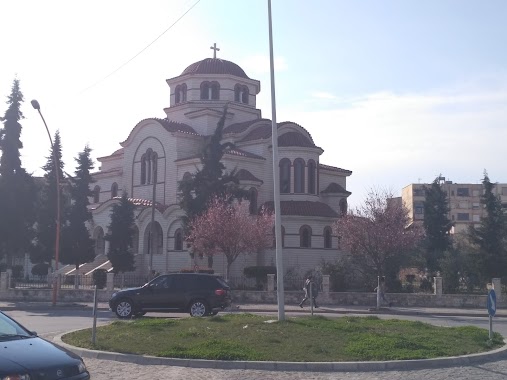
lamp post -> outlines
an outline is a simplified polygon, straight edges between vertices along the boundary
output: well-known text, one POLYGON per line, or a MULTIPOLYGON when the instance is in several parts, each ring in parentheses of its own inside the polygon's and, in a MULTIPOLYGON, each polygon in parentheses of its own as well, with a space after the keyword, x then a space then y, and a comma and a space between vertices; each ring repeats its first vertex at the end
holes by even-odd
MULTIPOLYGON (((51 145, 53 155, 53 159, 55 167, 56 185, 56 226, 55 249, 55 274, 58 270, 59 260, 60 238, 60 190, 59 167, 59 162, 57 154, 55 150, 52 138, 45 120, 42 114, 40 109, 40 105, 38 101, 34 99, 31 103, 34 109, 37 110, 43 122, 47 132, 51 145)), ((57 289, 57 275, 53 276, 52 297, 52 305, 56 307, 57 289)))
POLYGON ((271 94, 272 116, 272 127, 273 171, 274 193, 275 227, 276 257, 277 279, 278 321, 285 321, 284 295, 283 262, 281 223, 280 192, 279 175, 278 148, 278 134, 276 118, 275 84, 274 69, 273 39, 272 30, 271 0, 268 0, 268 13, 269 35, 270 61, 271 94))

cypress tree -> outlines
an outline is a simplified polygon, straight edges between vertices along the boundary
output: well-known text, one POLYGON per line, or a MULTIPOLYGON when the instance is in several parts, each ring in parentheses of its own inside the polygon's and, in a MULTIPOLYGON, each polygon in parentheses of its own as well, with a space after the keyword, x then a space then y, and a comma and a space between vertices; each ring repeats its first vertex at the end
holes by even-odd
MULTIPOLYGON (((55 252, 57 209, 57 202, 56 169, 53 154, 56 154, 59 165, 58 169, 59 173, 59 178, 63 178, 63 168, 61 142, 59 131, 56 131, 54 138, 53 146, 47 159, 46 163, 42 168, 45 172, 38 199, 37 215, 34 244, 30 253, 30 258, 32 263, 50 263, 54 256, 55 252)), ((64 201, 65 193, 61 191, 60 198, 60 217, 61 225, 65 224, 65 216, 64 205, 68 203, 64 201)))
POLYGON ((494 194, 493 190, 495 186, 490 180, 485 170, 483 181, 483 194, 481 198, 481 202, 486 212, 486 216, 482 217, 479 227, 471 226, 469 230, 469 240, 479 248, 479 255, 478 260, 484 280, 489 281, 495 277, 501 277, 507 275, 507 217, 503 209, 500 198, 494 194))
POLYGON ((88 229, 86 224, 92 221, 92 213, 88 210, 89 202, 89 197, 93 195, 89 185, 94 181, 90 172, 94 168, 90 155, 91 150, 87 145, 83 152, 79 153, 78 157, 76 161, 78 165, 75 172, 75 177, 70 179, 71 182, 70 191, 72 202, 69 213, 68 220, 62 231, 62 247, 60 261, 65 264, 75 265, 77 275, 80 264, 94 261, 95 256, 94 241, 90 236, 88 229))
POLYGON ((424 187, 425 196, 424 207, 424 219, 423 223, 425 231, 425 239, 423 244, 426 266, 430 273, 440 270, 439 262, 444 256, 444 252, 448 250, 452 247, 452 242, 450 232, 453 225, 448 216, 450 210, 447 195, 442 189, 439 182, 439 176, 432 183, 430 187, 424 187))
POLYGON ((0 149, 1 153, 0 162, 0 257, 5 256, 8 266, 12 265, 12 258, 21 256, 28 251, 33 234, 33 226, 35 218, 35 198, 36 190, 33 179, 21 165, 20 150, 23 146, 20 139, 22 127, 20 121, 24 118, 20 108, 23 101, 23 95, 20 89, 19 80, 15 79, 7 102, 8 107, 3 118, 0 118, 3 123, 3 127, 0 131, 0 149))
POLYGON ((112 264, 114 273, 126 272, 134 270, 133 243, 133 237, 135 233, 134 210, 134 205, 128 199, 126 193, 123 193, 120 202, 112 206, 111 218, 111 222, 108 227, 109 233, 105 236, 105 240, 109 241, 109 250, 107 253, 108 258, 112 264))

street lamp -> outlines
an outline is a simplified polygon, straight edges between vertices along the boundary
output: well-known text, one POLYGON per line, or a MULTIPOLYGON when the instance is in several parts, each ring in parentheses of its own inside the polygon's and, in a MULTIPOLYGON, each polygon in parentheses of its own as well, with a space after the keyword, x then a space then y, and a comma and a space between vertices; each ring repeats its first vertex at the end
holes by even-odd
MULTIPOLYGON (((44 124, 50 141, 53 154, 53 159, 55 168, 56 184, 56 200, 57 204, 56 209, 56 226, 55 249, 55 274, 58 270, 59 259, 60 239, 60 190, 59 167, 59 162, 57 154, 55 150, 52 138, 45 120, 42 114, 40 109, 40 105, 38 101, 34 99, 31 103, 34 109, 37 110, 44 124)), ((52 305, 56 307, 57 289, 57 276, 55 275, 53 279, 52 294, 52 305)))

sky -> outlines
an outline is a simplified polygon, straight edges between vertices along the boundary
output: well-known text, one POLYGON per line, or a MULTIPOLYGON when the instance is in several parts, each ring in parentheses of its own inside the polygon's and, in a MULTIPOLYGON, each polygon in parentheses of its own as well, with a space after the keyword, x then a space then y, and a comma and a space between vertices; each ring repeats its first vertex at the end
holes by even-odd
MULTIPOLYGON (((502 0, 382 0, 272 0, 277 122, 292 121, 306 128, 323 151, 319 162, 353 171, 347 182, 351 207, 359 206, 370 189, 387 189, 399 196, 403 187, 411 183, 429 183, 439 174, 456 183, 479 183, 486 169, 492 182, 507 183, 504 148, 507 141, 507 31, 507 2, 502 0)), ((18 78, 24 96, 22 129, 22 165, 35 175, 43 175, 42 167, 50 153, 50 143, 39 115, 30 105, 30 100, 37 99, 52 135, 57 129, 61 133, 65 171, 74 173, 75 159, 88 143, 94 159, 111 154, 141 119, 165 116, 163 109, 169 105, 169 89, 165 80, 179 75, 191 63, 214 56, 210 47, 215 42, 220 49, 216 56, 239 64, 249 77, 262 81, 257 103, 265 118, 271 118, 267 0, 116 0, 79 2, 71 0, 18 0, 0 2, 0 115, 4 114, 14 78, 18 78)))

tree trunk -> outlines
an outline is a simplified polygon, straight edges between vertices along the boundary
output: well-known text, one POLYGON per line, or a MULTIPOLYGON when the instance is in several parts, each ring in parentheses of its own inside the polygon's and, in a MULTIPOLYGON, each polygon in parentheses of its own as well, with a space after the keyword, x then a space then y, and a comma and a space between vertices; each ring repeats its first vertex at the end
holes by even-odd
POLYGON ((213 255, 208 255, 208 268, 211 269, 212 269, 213 265, 213 255))

